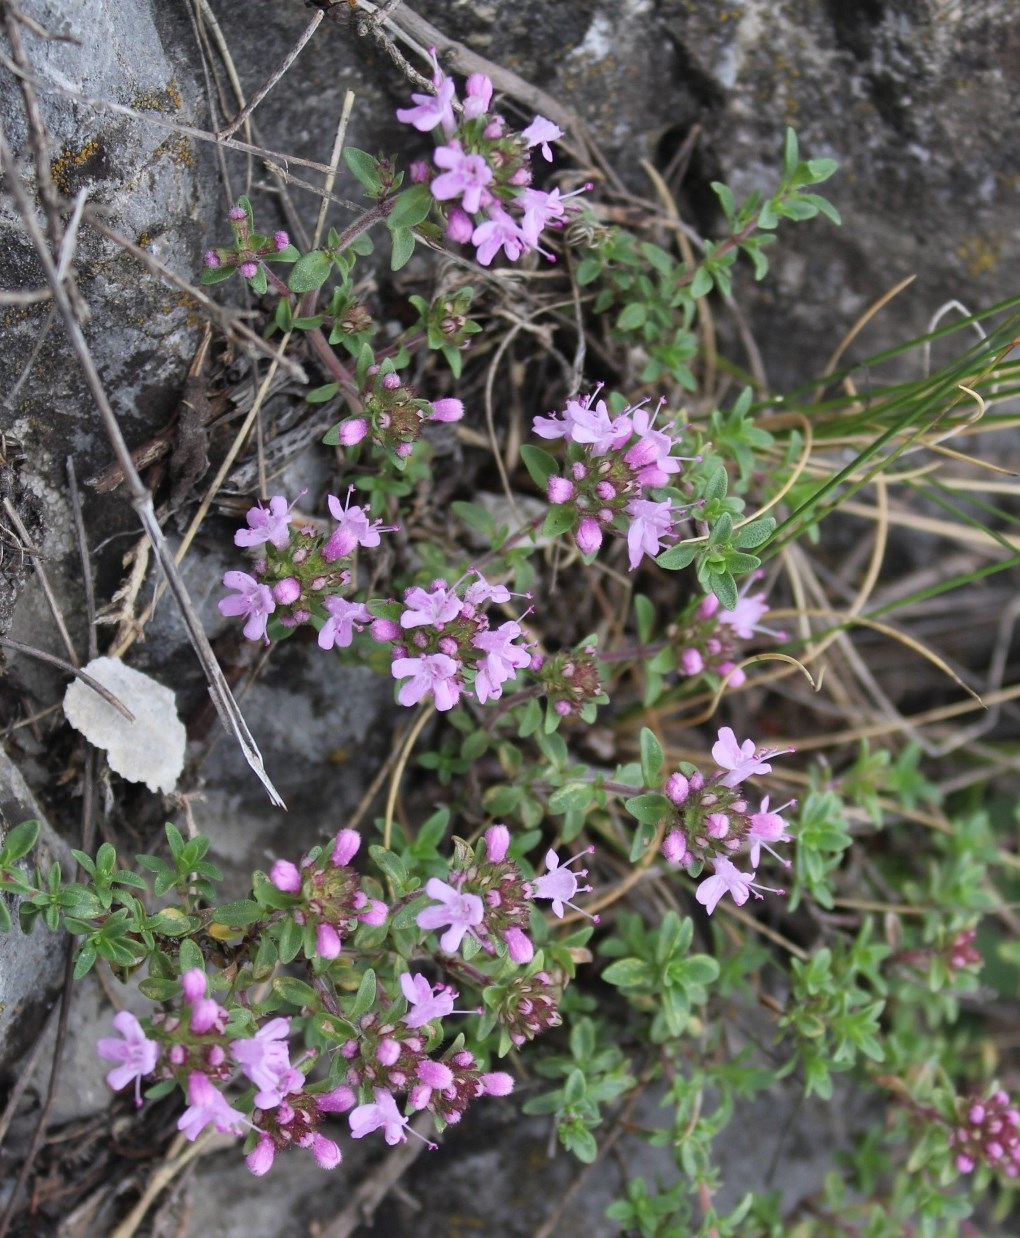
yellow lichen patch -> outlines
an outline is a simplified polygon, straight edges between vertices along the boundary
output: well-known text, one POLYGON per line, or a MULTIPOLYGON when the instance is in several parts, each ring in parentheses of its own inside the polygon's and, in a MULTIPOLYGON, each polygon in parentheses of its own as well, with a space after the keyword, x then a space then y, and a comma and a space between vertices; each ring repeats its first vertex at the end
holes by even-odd
POLYGON ((132 99, 131 106, 138 110, 151 110, 165 113, 179 111, 182 105, 182 98, 178 85, 175 80, 171 80, 163 89, 140 93, 132 99))
POLYGON ((1000 261, 1000 246, 996 241, 985 235, 973 235, 962 239, 956 249, 956 254, 963 262, 969 274, 975 278, 998 269, 1000 261))
POLYGON ((87 170, 86 166, 100 154, 101 148, 99 141, 92 139, 79 148, 68 148, 50 164, 51 177, 58 190, 65 195, 70 195, 73 191, 73 186, 78 174, 87 170))
POLYGON ((187 137, 182 135, 165 140, 155 151, 155 155, 168 157, 176 166, 191 168, 195 166, 196 160, 190 141, 187 137))

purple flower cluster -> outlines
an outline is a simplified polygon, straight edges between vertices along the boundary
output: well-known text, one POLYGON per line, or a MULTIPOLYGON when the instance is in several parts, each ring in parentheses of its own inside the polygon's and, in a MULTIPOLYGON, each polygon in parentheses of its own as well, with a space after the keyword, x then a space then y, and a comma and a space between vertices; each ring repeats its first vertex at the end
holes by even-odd
MULTIPOLYGON (((242 277, 250 281, 256 278, 262 259, 278 257, 289 249, 290 243, 288 233, 280 229, 269 236, 253 232, 249 211, 239 203, 229 211, 228 218, 233 236, 233 244, 229 247, 214 248, 207 251, 204 256, 204 264, 208 272, 219 271, 226 275, 229 269, 236 268, 242 277)), ((210 278, 218 279, 219 275, 210 278)))
POLYGON ((273 496, 267 509, 260 503, 247 512, 247 526, 235 534, 235 545, 254 551, 253 574, 235 570, 224 574, 223 583, 233 592, 219 601, 218 608, 224 616, 245 617, 244 634, 248 639, 269 641, 266 628, 272 616, 286 629, 310 622, 319 628, 318 644, 325 649, 350 646, 355 631, 360 631, 372 621, 366 606, 343 596, 350 584, 349 560, 358 547, 374 548, 380 545, 380 534, 395 528, 369 518, 370 507, 350 504, 351 486, 346 505, 330 494, 328 507, 337 524, 327 536, 310 526, 295 526, 291 520, 291 507, 284 496, 273 496))
POLYGON ((709 864, 713 872, 698 885, 695 898, 711 913, 725 893, 729 893, 737 905, 743 905, 750 896, 762 897, 761 891, 784 893, 755 883, 756 870, 746 874, 737 868, 731 857, 747 845, 752 869, 757 870, 762 849, 771 853, 787 868, 790 864, 773 850, 773 844, 792 840, 782 814, 795 800, 771 811, 768 795, 763 798, 757 811, 752 809, 741 785, 748 777, 771 772, 770 758, 793 750, 761 748, 749 739, 740 744, 731 728, 725 727, 720 730, 711 754, 718 768, 707 777, 692 766, 686 766, 670 775, 662 788, 674 807, 674 824, 665 837, 661 850, 669 863, 688 867, 709 864))
POLYGON ((504 603, 512 596, 506 586, 488 583, 478 572, 471 573, 476 579, 458 594, 461 581, 450 587, 445 580, 434 580, 428 589, 416 586, 407 590, 399 619, 377 619, 371 629, 375 639, 393 641, 391 671, 395 679, 404 680, 397 694, 400 704, 412 706, 431 694, 438 710, 445 711, 454 707, 469 684, 480 703, 501 697, 505 683, 517 678, 517 671, 531 666, 533 656, 519 622, 510 619, 493 628, 483 608, 491 602, 504 603))
POLYGON ((958 1125, 949 1135, 949 1141, 955 1152, 955 1165, 960 1173, 970 1173, 981 1163, 998 1170, 1011 1180, 1020 1176, 1020 1110, 1014 1105, 1005 1091, 997 1090, 989 1098, 974 1097, 961 1101, 958 1125))
POLYGON ((401 990, 411 1006, 407 1014, 394 1018, 371 1012, 356 1020, 358 1035, 341 1046, 341 1053, 348 1063, 346 1083, 365 1092, 370 1089, 374 1100, 355 1109, 350 1118, 352 1134, 356 1139, 381 1127, 388 1143, 403 1142, 408 1119, 398 1111, 393 1093, 406 1093, 409 1112, 430 1111, 444 1126, 458 1122, 471 1100, 482 1095, 506 1095, 513 1089, 513 1078, 503 1072, 482 1073, 470 1052, 452 1047, 439 1057, 429 1056, 427 1044, 434 1043, 440 1020, 451 1013, 455 992, 438 985, 436 994, 426 978, 405 973, 400 976, 401 990))
POLYGON ((503 116, 489 112, 494 86, 485 74, 473 74, 467 79, 463 104, 458 106, 455 83, 442 72, 432 48, 434 95, 412 94, 413 107, 398 109, 396 118, 422 132, 431 132, 440 140, 433 154, 434 168, 423 161, 412 166, 411 177, 419 183, 428 182, 433 197, 445 210, 447 236, 455 242, 474 245, 478 262, 487 267, 501 250, 511 262, 534 249, 554 261, 554 256, 543 248, 539 238, 546 227, 559 227, 576 207, 573 194, 562 195, 559 189, 546 192, 532 187, 531 150, 537 147, 546 161, 552 161, 551 143, 563 135, 558 125, 539 115, 523 132, 512 131, 503 116))
POLYGON ((303 859, 300 867, 287 860, 277 860, 271 868, 270 881, 282 892, 293 896, 294 901, 285 913, 304 930, 306 957, 316 956, 331 961, 339 956, 344 939, 362 922, 372 926, 383 924, 388 913, 387 906, 363 887, 361 877, 350 865, 360 846, 361 838, 357 831, 343 828, 337 835, 331 848, 317 849, 303 859))
POLYGON ((427 931, 445 930, 440 939, 441 949, 450 955, 457 952, 468 935, 489 953, 495 953, 500 942, 511 961, 519 965, 529 964, 534 956, 534 946, 529 935, 531 904, 534 899, 550 899, 555 916, 562 918, 565 905, 580 911, 573 900, 577 894, 590 891, 591 885, 580 885, 577 878, 587 876, 587 869, 572 870, 569 866, 595 849, 591 847, 561 864, 557 853, 551 849, 545 857, 547 872, 527 882, 517 864, 507 856, 511 837, 506 826, 497 824, 485 831, 485 859, 477 860, 465 850, 462 864, 450 872, 448 882, 431 877, 424 888, 432 902, 417 914, 417 926, 427 931))
POLYGON ((596 391, 568 401, 562 415, 538 416, 532 421, 535 434, 547 440, 564 438, 569 446, 565 474, 549 477, 547 484, 548 501, 567 512, 566 531, 572 532, 580 551, 587 556, 598 552, 610 528, 626 535, 630 570, 634 570, 644 556, 653 557, 675 537, 677 523, 686 517, 688 509, 670 497, 650 497, 663 487, 672 485, 682 469, 683 458, 673 453, 679 442, 668 429, 655 428, 656 415, 640 404, 613 415, 596 391))
POLYGON ((759 569, 740 590, 737 606, 732 610, 722 609, 717 597, 710 594, 697 603, 687 619, 680 622, 673 642, 677 651, 677 668, 684 676, 695 676, 705 671, 713 671, 722 676, 728 676, 731 688, 744 683, 745 675, 736 662, 738 642, 748 640, 760 633, 784 641, 787 633, 765 627, 760 623, 769 610, 764 592, 750 594, 750 588, 762 574, 759 569))
POLYGON ((363 387, 359 393, 361 412, 339 423, 335 431, 339 446, 353 447, 367 438, 402 461, 410 455, 427 422, 446 423, 458 421, 463 417, 464 409, 461 400, 447 398, 431 401, 418 396, 414 388, 397 374, 388 361, 383 366, 372 365, 367 368, 363 387))

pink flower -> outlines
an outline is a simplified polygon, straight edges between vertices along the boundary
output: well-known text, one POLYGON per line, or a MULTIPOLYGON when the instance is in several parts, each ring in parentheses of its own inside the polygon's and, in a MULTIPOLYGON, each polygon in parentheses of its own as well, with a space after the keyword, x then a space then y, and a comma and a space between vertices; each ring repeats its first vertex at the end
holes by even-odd
POLYGON ((342 1155, 339 1147, 334 1141, 314 1131, 311 1136, 310 1148, 317 1163, 323 1170, 330 1170, 335 1168, 341 1163, 342 1155))
POLYGON ((250 1123, 243 1113, 229 1106, 223 1094, 216 1089, 205 1074, 193 1070, 188 1077, 187 1093, 189 1105, 178 1121, 177 1126, 189 1141, 194 1141, 207 1124, 212 1123, 217 1131, 241 1135, 250 1123))
POLYGON ((631 435, 631 421, 625 413, 612 416, 604 400, 599 400, 592 406, 595 392, 577 399, 568 400, 562 418, 536 416, 533 420, 533 430, 539 436, 548 439, 563 437, 570 441, 591 447, 591 456, 599 456, 622 446, 631 435))
POLYGON ((401 614, 400 621, 401 627, 405 629, 428 625, 440 628, 460 615, 463 604, 454 591, 446 588, 445 582, 434 582, 430 592, 416 586, 407 591, 404 603, 407 609, 401 614))
POLYGON ((118 1091, 135 1081, 135 1106, 141 1107, 140 1081, 143 1076, 152 1072, 155 1067, 159 1052, 158 1043, 147 1038, 137 1018, 127 1010, 115 1014, 112 1025, 120 1034, 121 1039, 105 1038, 98 1040, 96 1050, 98 1055, 105 1060, 120 1063, 106 1075, 106 1082, 111 1089, 118 1091))
POLYGON ((250 280, 255 278, 259 267, 255 261, 243 261, 239 267, 239 271, 242 277, 250 280))
POLYGON ((380 531, 385 531, 380 520, 370 523, 367 514, 370 507, 350 506, 350 491, 348 491, 348 506, 342 506, 335 496, 329 495, 327 501, 330 512, 339 523, 322 551, 322 557, 329 563, 350 554, 356 546, 375 547, 380 544, 380 531))
POLYGON ((251 1038, 231 1042, 231 1055, 241 1068, 242 1072, 258 1089, 254 1099, 255 1105, 264 1110, 274 1108, 280 1104, 285 1096, 300 1090, 304 1080, 303 1074, 290 1065, 288 1039, 290 1019, 281 1017, 270 1020, 251 1038))
POLYGON ((400 122, 410 124, 420 132, 429 132, 437 126, 441 126, 445 134, 452 134, 456 128, 456 120, 453 109, 453 103, 455 96, 455 83, 444 75, 438 66, 433 49, 433 61, 434 67, 433 84, 436 88, 436 95, 427 95, 412 93, 411 98, 416 107, 396 110, 396 116, 400 122))
POLYGON ((469 76, 466 83, 466 96, 463 106, 464 116, 466 120, 476 119, 487 112, 493 94, 493 84, 487 75, 476 73, 469 76))
POLYGON ((516 678, 516 669, 521 669, 530 665, 531 654, 526 650, 511 643, 523 635, 519 624, 513 620, 502 623, 498 629, 476 633, 471 643, 486 655, 476 676, 475 689, 479 702, 484 703, 488 698, 498 699, 502 693, 502 685, 508 680, 516 678))
POLYGON ((630 571, 635 570, 644 554, 654 558, 661 548, 662 539, 671 535, 673 531, 672 518, 672 502, 667 499, 660 502, 635 498, 627 503, 626 512, 632 518, 627 534, 630 571))
POLYGON ((450 955, 458 950, 465 935, 484 921, 484 907, 482 901, 477 895, 462 892, 436 878, 430 878, 426 885, 426 894, 437 902, 421 910, 417 916, 417 925, 427 931, 447 928, 440 941, 441 948, 450 955))
POLYGON ((403 973, 400 977, 400 988, 411 1007, 400 1021, 412 1029, 421 1027, 433 1020, 445 1018, 452 1012, 457 994, 454 990, 440 985, 435 990, 426 977, 420 974, 403 973))
POLYGON ((329 613, 329 617, 318 634, 317 643, 323 649, 348 647, 352 644, 355 630, 360 631, 371 622, 372 617, 364 603, 355 603, 335 595, 326 598, 322 604, 329 613))
POLYGON ((290 508, 284 496, 274 496, 270 501, 268 510, 260 503, 249 509, 246 515, 249 528, 238 530, 233 537, 236 545, 246 547, 262 545, 269 541, 278 549, 284 549, 288 544, 290 536, 290 508))
MULTIPOLYGON (((561 195, 558 187, 548 192, 528 187, 516 198, 516 203, 523 213, 521 230, 529 246, 536 247, 540 233, 548 223, 562 219, 568 211, 579 209, 578 204, 566 201, 575 194, 561 195)), ((576 193, 584 192, 579 189, 576 193)))
POLYGON ((457 140, 452 140, 449 145, 436 147, 433 158, 437 166, 446 170, 434 179, 431 186, 432 195, 439 201, 460 198, 463 208, 469 215, 477 213, 493 199, 485 187, 493 181, 492 170, 480 154, 466 154, 457 140))
POLYGON ((558 139, 563 136, 562 130, 554 123, 539 115, 522 133, 528 147, 540 146, 543 158, 547 161, 552 161, 552 153, 548 143, 558 139))
POLYGON ((472 569, 478 578, 465 589, 464 600, 471 605, 477 607, 488 601, 503 603, 509 601, 511 594, 506 585, 488 582, 477 569, 472 569))
POLYGON ((636 478, 642 485, 661 486, 668 484, 669 476, 680 472, 682 467, 680 460, 669 455, 675 442, 667 433, 653 428, 654 416, 644 408, 636 408, 632 414, 633 430, 640 440, 628 449, 624 457, 625 461, 636 473, 636 478))
POLYGON ((778 814, 795 802, 791 801, 774 812, 769 812, 769 797, 765 796, 762 800, 760 811, 749 816, 750 828, 745 840, 750 844, 750 860, 752 867, 757 868, 760 857, 760 851, 763 847, 778 859, 786 867, 790 867, 790 862, 777 855, 770 844, 776 842, 786 842, 791 840, 792 836, 786 832, 786 821, 778 814))
POLYGON ((217 605, 220 613, 227 617, 248 616, 243 629, 245 637, 251 640, 259 640, 265 636, 268 619, 277 607, 271 589, 242 571, 229 571, 224 574, 223 585, 235 591, 235 595, 222 598, 217 605))
POLYGON ((757 891, 764 891, 781 894, 785 891, 759 885, 754 880, 756 873, 745 874, 739 871, 730 861, 719 856, 712 860, 714 874, 701 882, 696 892, 696 900, 706 907, 707 913, 711 914, 724 894, 729 892, 738 906, 743 905, 751 895, 759 899, 764 896, 757 891))
POLYGON ((274 246, 277 252, 281 252, 289 247, 290 242, 288 233, 282 229, 273 233, 273 240, 274 246))
POLYGON ((696 890, 696 900, 706 907, 707 913, 711 914, 724 894, 729 892, 738 906, 743 905, 750 896, 752 883, 755 873, 747 874, 741 872, 729 861, 721 857, 716 857, 713 861, 714 874, 701 882, 696 890))
POLYGON ((475 228, 471 240, 476 249, 476 256, 479 263, 484 266, 489 266, 501 248, 509 261, 516 261, 525 250, 525 241, 517 224, 511 216, 499 206, 489 207, 487 221, 475 228))
POLYGON ((713 759, 720 768, 728 771, 721 780, 721 785, 732 788, 737 786, 743 779, 752 775, 771 772, 772 766, 758 756, 758 749, 750 738, 739 745, 732 729, 724 726, 718 733, 717 741, 711 751, 713 759))
POLYGON ((457 677, 461 663, 446 654, 437 653, 415 658, 398 658, 391 663, 391 674, 398 679, 412 677, 399 688, 397 699, 402 705, 409 706, 415 704, 432 691, 437 711, 444 712, 454 707, 459 699, 462 683, 457 677))
POLYGON ((680 668, 685 675, 691 676, 699 674, 704 668, 704 660, 700 651, 693 647, 687 647, 680 656, 680 668))
POLYGON ((216 250, 212 249, 205 253, 203 261, 206 267, 212 269, 218 268, 222 265, 222 261, 216 250))
POLYGON ((588 848, 560 864, 557 853, 551 849, 546 854, 545 861, 548 871, 531 882, 534 897, 552 900, 552 912, 559 918, 563 917, 565 904, 577 911, 581 911, 572 900, 578 892, 589 892, 593 888, 589 885, 579 886, 577 876, 587 876, 588 869, 580 869, 576 874, 567 867, 578 859, 593 852, 595 847, 588 848))
POLYGON ((408 1123, 408 1119, 400 1114, 391 1091, 381 1088, 373 1088, 374 1103, 360 1105, 349 1114, 349 1121, 352 1137, 357 1139, 382 1128, 387 1144, 394 1145, 406 1141, 404 1130, 408 1123))

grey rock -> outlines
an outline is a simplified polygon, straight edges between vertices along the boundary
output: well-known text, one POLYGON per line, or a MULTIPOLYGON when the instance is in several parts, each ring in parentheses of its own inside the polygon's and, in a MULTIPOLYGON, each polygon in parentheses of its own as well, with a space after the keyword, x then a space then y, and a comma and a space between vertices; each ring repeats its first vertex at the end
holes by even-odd
MULTIPOLYGON (((64 933, 50 933, 38 918, 27 935, 18 924, 18 900, 7 894, 0 894, 7 904, 14 922, 11 933, 0 936, 0 1071, 19 1058, 38 1034, 61 987, 66 954, 71 941, 64 933)), ((74 866, 68 847, 54 832, 47 822, 20 772, 4 751, 0 748, 0 842, 18 824, 31 818, 40 822, 41 832, 35 851, 19 865, 27 873, 37 861, 45 872, 53 862, 59 861, 65 874, 74 866)))

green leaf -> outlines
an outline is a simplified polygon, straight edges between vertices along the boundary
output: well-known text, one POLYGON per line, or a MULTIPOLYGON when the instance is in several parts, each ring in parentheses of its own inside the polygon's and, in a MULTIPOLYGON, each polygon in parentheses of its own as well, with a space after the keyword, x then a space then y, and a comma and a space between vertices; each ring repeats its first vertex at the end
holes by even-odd
POLYGON ((313 250, 300 258, 294 266, 288 280, 288 286, 291 291, 300 294, 315 290, 321 287, 329 277, 332 266, 331 258, 321 250, 313 250))
POLYGON ((309 1006, 316 1009, 320 1003, 315 990, 308 984, 294 977, 288 976, 279 976, 272 981, 272 988, 274 992, 280 999, 289 1004, 298 1007, 309 1006))
POLYGON ((249 899, 243 899, 224 904, 216 909, 213 916, 214 923, 231 927, 246 927, 262 919, 263 915, 262 910, 257 903, 249 899))
POLYGON ((656 556, 656 564, 668 570, 680 570, 690 565, 693 561, 705 548, 705 541, 680 543, 656 556))
MULTIPOLYGON (((306 395, 306 401, 312 403, 322 403, 327 402, 335 397, 339 391, 339 383, 333 382, 311 390, 306 395)), ((339 424, 330 429, 324 437, 323 443, 329 445, 339 445, 339 424), (334 441, 330 443, 329 435, 335 435, 334 441)))
POLYGON ((421 183, 404 190, 394 199, 392 208, 386 222, 391 231, 401 228, 411 228, 423 222, 429 215, 433 200, 429 185, 421 183))
POLYGON ((736 609, 739 599, 738 591, 733 577, 727 574, 711 573, 709 577, 709 587, 718 599, 723 610, 732 611, 736 609))
POLYGON ((192 939, 184 939, 178 945, 178 961, 181 974, 186 971, 196 969, 204 969, 205 962, 201 951, 197 944, 192 939))
POLYGON ((197 917, 187 915, 180 907, 168 907, 152 916, 147 917, 145 921, 145 927, 148 931, 169 937, 181 937, 195 930, 200 922, 197 917))
POLYGON ((84 942, 80 947, 75 957, 73 975, 75 980, 83 978, 91 969, 97 959, 97 948, 90 943, 84 942))
POLYGON ((647 319, 647 308, 642 302, 633 302, 625 307, 618 317, 616 324, 617 329, 621 331, 635 331, 643 327, 647 319))
POLYGON ((10 912, 4 900, 0 900, 0 933, 7 933, 11 931, 12 927, 12 921, 10 912))
POLYGON ((770 516, 764 516, 738 528, 735 532, 734 541, 737 546, 744 548, 757 548, 769 540, 776 527, 776 520, 770 516))
POLYGON ((377 985, 375 972, 370 968, 365 971, 362 977, 357 994, 351 1007, 345 1014, 352 1022, 369 1011, 376 999, 377 985))
POLYGON ((604 970, 602 977, 606 982, 621 988, 650 988, 656 984, 653 968, 645 960, 635 957, 628 957, 612 963, 604 970))
POLYGON ((393 228, 392 234, 391 270, 396 271, 401 269, 408 261, 413 253, 415 245, 415 238, 413 232, 408 228, 393 228))
POLYGON ((543 449, 529 444, 521 446, 520 454, 529 474, 536 485, 545 493, 548 478, 557 473, 559 467, 555 458, 543 449))
POLYGON ((558 814, 573 811, 584 811, 593 800, 593 790, 591 782, 572 781, 565 784, 552 793, 549 799, 549 807, 551 812, 558 814))
POLYGON ((40 823, 35 819, 22 822, 9 832, 0 851, 0 865, 8 867, 31 851, 37 842, 40 831, 40 823))
POLYGON ((204 268, 201 275, 200 282, 203 286, 210 286, 226 280, 232 277, 237 269, 234 265, 223 265, 213 268, 204 268))
POLYGON ((653 786, 657 784, 664 760, 664 753, 661 745, 654 733, 648 728, 642 728, 640 735, 640 759, 643 779, 646 786, 653 786))
POLYGON ((577 514, 576 508, 570 504, 558 504, 550 507, 541 530, 543 537, 557 537, 571 530, 576 522, 577 514))
POLYGON ((639 821, 653 825, 657 825, 660 820, 668 814, 671 804, 665 795, 657 792, 650 792, 631 797, 624 801, 624 807, 639 821))
POLYGON ((707 269, 707 265, 702 265, 697 270, 689 286, 690 295, 697 299, 707 296, 713 289, 714 283, 711 272, 707 269))
POLYGON ((346 147, 343 152, 343 158, 349 169, 371 195, 376 196, 381 192, 381 184, 378 171, 378 161, 366 152, 352 147, 346 147))

